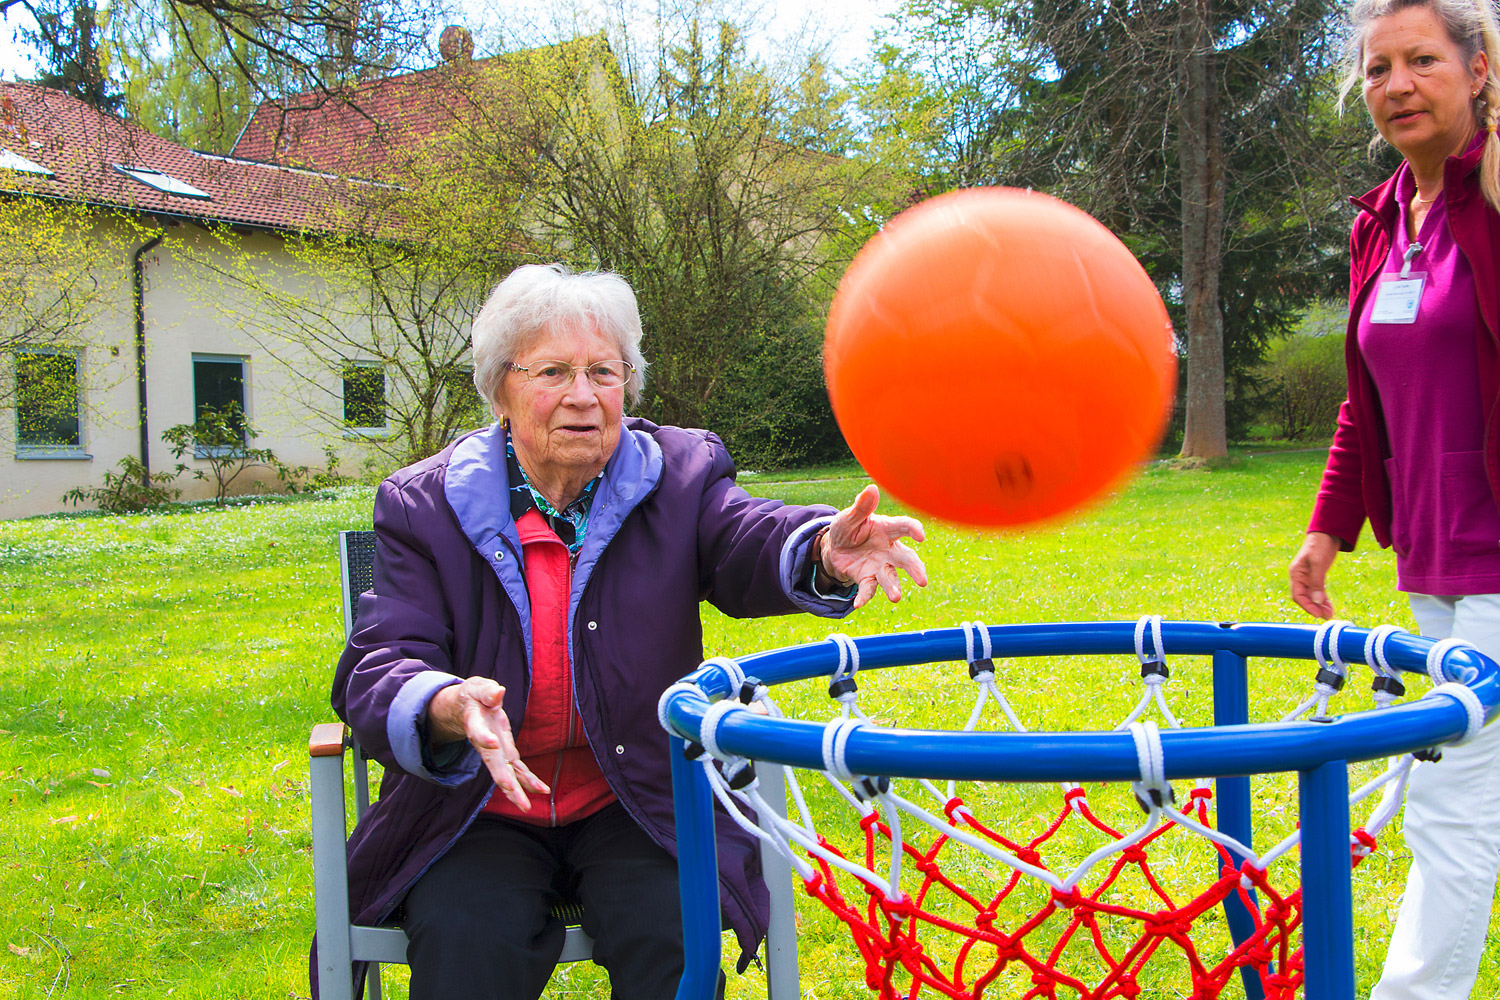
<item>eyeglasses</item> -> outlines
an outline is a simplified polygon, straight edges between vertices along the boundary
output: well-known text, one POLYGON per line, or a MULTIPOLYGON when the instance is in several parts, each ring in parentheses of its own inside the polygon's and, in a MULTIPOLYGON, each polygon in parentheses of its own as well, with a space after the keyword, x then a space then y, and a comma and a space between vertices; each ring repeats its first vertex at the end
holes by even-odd
POLYGON ((524 373, 532 383, 544 389, 557 389, 571 384, 579 372, 585 373, 590 382, 598 388, 615 388, 626 385, 635 369, 632 365, 622 360, 599 361, 587 366, 573 366, 560 361, 542 360, 525 367, 510 362, 507 367, 511 371, 524 373))

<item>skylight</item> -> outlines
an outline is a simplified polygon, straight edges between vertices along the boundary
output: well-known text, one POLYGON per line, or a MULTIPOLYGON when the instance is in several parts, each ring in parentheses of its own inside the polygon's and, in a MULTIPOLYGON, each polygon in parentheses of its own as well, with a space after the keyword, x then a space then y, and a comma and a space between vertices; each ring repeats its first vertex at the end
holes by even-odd
POLYGON ((143 167, 128 167, 118 164, 113 164, 116 170, 149 187, 170 195, 207 200, 211 200, 210 194, 184 181, 163 172, 143 167))
POLYGON ((37 175, 50 179, 55 177, 55 173, 47 167, 15 153, 8 149, 0 148, 0 168, 37 175))

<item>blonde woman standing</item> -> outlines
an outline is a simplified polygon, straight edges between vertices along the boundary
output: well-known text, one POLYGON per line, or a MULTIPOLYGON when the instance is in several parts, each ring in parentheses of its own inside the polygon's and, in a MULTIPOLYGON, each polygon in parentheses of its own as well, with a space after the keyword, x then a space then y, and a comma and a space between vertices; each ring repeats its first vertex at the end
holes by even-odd
MULTIPOLYGON (((1500 42, 1492 0, 1358 0, 1350 9, 1352 69, 1345 91, 1359 83, 1374 126, 1405 160, 1389 180, 1353 203, 1360 209, 1351 238, 1351 306, 1346 344, 1348 390, 1305 541, 1290 566, 1291 596, 1307 612, 1324 619, 1334 614, 1324 581, 1337 553, 1350 550, 1367 520, 1378 543, 1396 550, 1398 583, 1424 636, 1464 638, 1492 657, 1500 657, 1500 331, 1500 77, 1500 42)), ((1500 726, 1492 726, 1466 746, 1444 747, 1441 761, 1418 765, 1408 791, 1404 833, 1413 859, 1385 966, 1372 1000, 1450 1000, 1469 996, 1475 983, 1500 866, 1500 726)))

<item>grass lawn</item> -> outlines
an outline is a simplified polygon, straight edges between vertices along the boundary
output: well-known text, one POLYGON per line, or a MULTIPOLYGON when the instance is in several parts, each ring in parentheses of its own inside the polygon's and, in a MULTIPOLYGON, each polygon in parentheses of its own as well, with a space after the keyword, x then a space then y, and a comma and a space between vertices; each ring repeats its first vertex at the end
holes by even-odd
MULTIPOLYGON (((358 489, 316 501, 124 517, 55 517, 0 523, 0 767, 8 821, 0 836, 0 997, 305 997, 306 945, 313 926, 305 744, 310 725, 329 719, 327 686, 341 642, 334 532, 369 525, 372 491, 358 489)), ((922 551, 934 583, 898 605, 875 604, 841 626, 854 635, 953 625, 961 621, 1131 620, 1147 612, 1181 619, 1304 620, 1285 595, 1285 567, 1301 534, 1321 466, 1320 453, 1287 453, 1238 460, 1208 473, 1152 466, 1118 497, 1066 524, 1018 534, 994 535, 931 523, 922 551)), ((1139 689, 1134 661, 1079 659, 1005 666, 1004 687, 1031 728, 1109 728, 1125 713, 1139 689)), ((887 671, 869 684, 867 711, 908 725, 958 728, 971 698, 962 664, 887 671)), ((1392 830, 1356 876, 1356 930, 1361 990, 1373 983, 1407 862, 1399 835, 1392 830)), ((1360 624, 1412 624, 1388 554, 1367 545, 1339 560, 1332 588, 1340 613, 1360 624)), ((846 940, 802 900, 804 994, 821 998, 865 995, 846 940)), ((738 623, 704 608, 707 651, 733 654, 820 639, 833 628, 807 616, 738 623)), ((853 467, 747 480, 757 492, 795 502, 847 503, 863 483, 853 467)), ((1252 714, 1266 720, 1287 712, 1312 686, 1307 664, 1255 666, 1252 714)), ((1186 660, 1173 666, 1173 705, 1190 725, 1208 719, 1207 666, 1186 660)), ((1061 804, 1058 790, 1047 786, 995 801, 996 817, 1030 822, 1061 804)), ((550 996, 606 996, 596 969, 570 966, 554 977, 550 996)), ((1271 827, 1287 823, 1290 783, 1258 784, 1257 803, 1271 827)), ((832 714, 819 685, 807 685, 780 698, 789 711, 819 720, 832 714)), ((1479 982, 1500 983, 1499 942, 1488 949, 1479 982)), ((733 998, 759 995, 754 972, 730 983, 733 998)), ((1351 684, 1345 707, 1368 707, 1367 684, 1351 684)), ((1150 996, 1183 995, 1165 983, 1150 996)), ((395 969, 393 996, 405 996, 395 969)))

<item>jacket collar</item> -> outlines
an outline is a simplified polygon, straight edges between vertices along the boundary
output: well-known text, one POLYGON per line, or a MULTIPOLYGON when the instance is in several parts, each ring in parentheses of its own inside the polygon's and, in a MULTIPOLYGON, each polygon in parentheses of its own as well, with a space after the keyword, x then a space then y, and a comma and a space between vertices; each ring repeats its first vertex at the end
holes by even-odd
MULTIPOLYGON (((1396 197, 1397 184, 1402 175, 1411 171, 1409 166, 1404 160, 1391 177, 1364 195, 1350 198, 1352 205, 1375 217, 1387 231, 1394 231, 1400 217, 1401 208, 1396 197)), ((1471 196, 1469 185, 1461 183, 1478 169, 1483 152, 1487 133, 1481 129, 1464 153, 1448 157, 1445 163, 1444 197, 1452 204, 1471 196)))
MULTIPOLYGON (((444 481, 445 497, 466 536, 478 551, 491 552, 497 538, 503 537, 519 553, 521 542, 506 499, 509 487, 505 456, 507 433, 498 422, 457 442, 453 447, 444 481)), ((661 476, 662 460, 660 448, 650 433, 641 428, 644 422, 627 418, 615 451, 608 461, 594 503, 612 508, 615 518, 621 518, 654 488, 661 476)))

